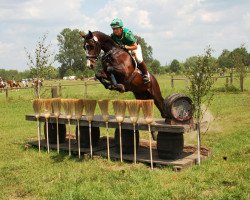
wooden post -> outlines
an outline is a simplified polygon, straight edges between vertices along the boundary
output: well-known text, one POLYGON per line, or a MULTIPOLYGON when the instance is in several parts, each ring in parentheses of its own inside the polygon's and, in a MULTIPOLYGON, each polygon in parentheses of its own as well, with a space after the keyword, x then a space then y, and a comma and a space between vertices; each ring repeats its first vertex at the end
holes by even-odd
POLYGON ((233 83, 233 74, 234 73, 230 72, 230 85, 234 84, 233 83))
POLYGON ((34 86, 34 94, 37 99, 38 96, 37 89, 38 88, 34 86))
POLYGON ((51 92, 52 98, 57 98, 59 96, 58 93, 57 85, 56 87, 55 85, 51 87, 51 92))
POLYGON ((228 77, 226 77, 226 87, 228 87, 228 81, 229 83, 228 77))
POLYGON ((185 79, 186 86, 186 90, 188 90, 188 79, 185 79))
POLYGON ((172 75, 171 78, 171 87, 174 88, 174 80, 172 75))
POLYGON ((38 82, 37 87, 37 98, 40 99, 40 84, 38 82))
POLYGON ((5 89, 6 95, 6 99, 8 99, 8 88, 5 89))
POLYGON ((87 84, 88 83, 84 82, 84 98, 88 97, 87 96, 87 84))
POLYGON ((62 94, 62 87, 60 82, 58 88, 59 86, 59 95, 61 98, 62 94))
POLYGON ((244 78, 242 74, 240 76, 240 87, 242 93, 244 89, 243 85, 244 79, 244 78))

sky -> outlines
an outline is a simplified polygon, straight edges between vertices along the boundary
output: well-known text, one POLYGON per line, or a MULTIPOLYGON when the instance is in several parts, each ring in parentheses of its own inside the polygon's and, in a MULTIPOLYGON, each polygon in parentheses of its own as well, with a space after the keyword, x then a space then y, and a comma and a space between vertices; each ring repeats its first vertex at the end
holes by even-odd
MULTIPOLYGON (((0 69, 15 69, 19 71, 23 71, 30 68, 27 65, 27 57, 24 48, 33 53, 37 43, 44 34, 48 32, 47 42, 52 44, 51 51, 57 53, 58 49, 57 35, 65 28, 78 29, 86 32, 89 30, 94 31, 98 30, 107 34, 111 33, 110 23, 115 18, 122 18, 125 27, 129 28, 133 33, 144 38, 148 45, 153 48, 153 57, 160 61, 161 65, 170 64, 173 59, 183 62, 190 56, 200 55, 204 54, 204 49, 210 45, 214 51, 213 56, 218 57, 224 49, 232 50, 244 43, 249 53, 250 51, 250 0, 69 0, 0 0, 0 69)), ((54 63, 58 67, 59 63, 54 63)))

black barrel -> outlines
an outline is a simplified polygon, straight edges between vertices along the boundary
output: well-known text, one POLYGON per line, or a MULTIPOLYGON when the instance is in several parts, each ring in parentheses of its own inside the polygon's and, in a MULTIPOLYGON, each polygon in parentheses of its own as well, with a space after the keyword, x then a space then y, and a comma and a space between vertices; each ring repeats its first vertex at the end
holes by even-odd
POLYGON ((183 133, 176 133, 162 132, 158 132, 157 141, 157 146, 158 154, 159 158, 166 159, 175 159, 181 156, 183 151, 184 143, 183 133))
MULTIPOLYGON (((57 130, 56 123, 48 123, 48 131, 49 143, 54 144, 58 143, 57 142, 57 130)), ((66 140, 66 125, 64 124, 58 124, 59 132, 59 143, 64 143, 66 140)), ((46 132, 46 123, 44 123, 44 131, 45 139, 47 139, 46 132)))
POLYGON ((191 119, 192 118, 193 110, 192 100, 187 96, 182 94, 174 94, 168 97, 164 100, 165 104, 165 108, 169 119, 174 119, 174 120, 183 122, 191 119))
MULTIPOLYGON (((80 126, 80 144, 81 148, 88 148, 90 147, 89 134, 89 126, 80 126)), ((100 138, 100 128, 98 127, 91 127, 92 148, 93 147, 94 147, 98 146, 100 138)), ((76 137, 77 142, 78 140, 78 126, 76 126, 76 132, 75 130, 76 137)))
MULTIPOLYGON (((129 154, 134 153, 134 132, 133 130, 123 129, 121 130, 122 140, 122 152, 125 154, 129 154)), ((114 138, 116 150, 119 154, 120 152, 120 144, 119 133, 119 129, 116 129, 115 132, 115 136, 114 138)), ((139 142, 139 132, 140 131, 136 130, 136 147, 138 150, 139 142)))

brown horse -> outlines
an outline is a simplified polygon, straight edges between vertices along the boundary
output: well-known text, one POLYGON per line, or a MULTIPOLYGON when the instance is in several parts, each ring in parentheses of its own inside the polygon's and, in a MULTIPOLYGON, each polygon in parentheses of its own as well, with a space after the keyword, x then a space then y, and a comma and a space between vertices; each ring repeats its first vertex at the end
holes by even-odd
POLYGON ((11 87, 9 88, 19 88, 17 87, 21 88, 21 86, 19 82, 20 81, 7 80, 7 84, 11 87))
POLYGON ((164 104, 164 100, 162 96, 158 82, 152 74, 150 74, 150 83, 145 85, 141 74, 137 68, 136 64, 131 56, 128 52, 121 48, 112 40, 110 36, 98 31, 94 32, 89 31, 87 35, 80 33, 80 34, 84 39, 84 48, 86 52, 87 66, 93 69, 95 67, 97 59, 102 49, 104 51, 104 55, 102 57, 102 70, 97 73, 96 77, 107 89, 120 91, 121 92, 128 91, 132 91, 136 99, 154 99, 155 104, 159 110, 163 118, 166 118, 166 113, 164 104))

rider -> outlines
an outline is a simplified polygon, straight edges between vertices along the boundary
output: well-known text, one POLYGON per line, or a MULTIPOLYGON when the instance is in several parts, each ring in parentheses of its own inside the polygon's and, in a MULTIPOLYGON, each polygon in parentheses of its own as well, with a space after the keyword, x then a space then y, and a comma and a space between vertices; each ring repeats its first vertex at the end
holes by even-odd
POLYGON ((145 85, 146 84, 150 82, 150 79, 148 75, 148 71, 145 63, 143 60, 141 47, 140 44, 138 44, 136 39, 132 32, 127 28, 123 27, 123 23, 121 19, 117 18, 113 20, 110 25, 112 27, 113 31, 112 35, 111 33, 111 38, 122 48, 128 51, 132 51, 130 52, 135 55, 137 63, 138 63, 138 67, 141 71, 143 75, 143 79, 145 85))

